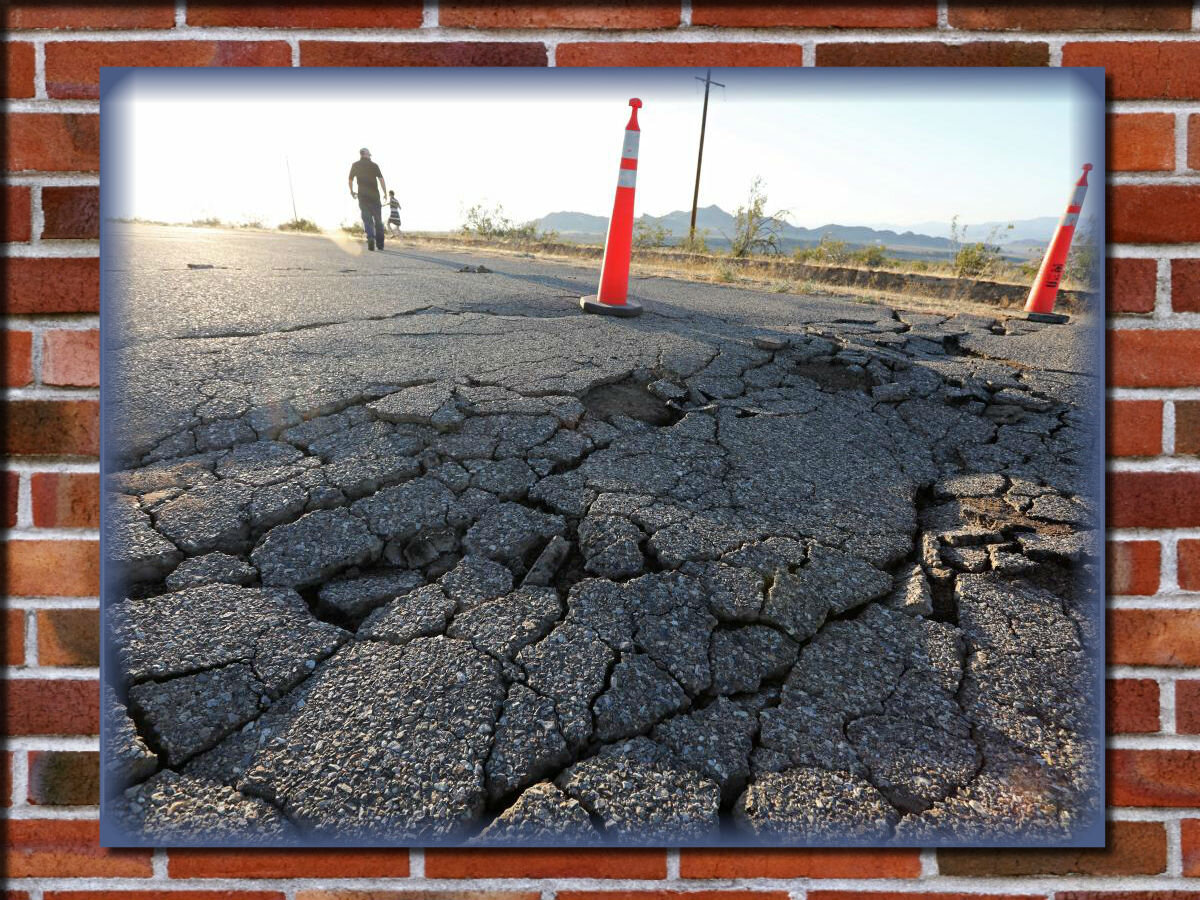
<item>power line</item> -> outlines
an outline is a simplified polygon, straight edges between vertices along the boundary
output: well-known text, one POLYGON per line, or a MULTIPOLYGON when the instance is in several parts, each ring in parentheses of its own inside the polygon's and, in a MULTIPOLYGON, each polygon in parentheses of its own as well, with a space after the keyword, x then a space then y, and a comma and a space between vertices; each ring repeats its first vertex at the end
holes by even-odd
POLYGON ((704 79, 695 76, 695 80, 703 81, 705 88, 699 145, 693 201, 691 212, 689 232, 689 245, 694 244, 696 224, 698 197, 704 142, 710 86, 714 84, 724 89, 725 85, 711 80, 711 69, 707 69, 704 79))

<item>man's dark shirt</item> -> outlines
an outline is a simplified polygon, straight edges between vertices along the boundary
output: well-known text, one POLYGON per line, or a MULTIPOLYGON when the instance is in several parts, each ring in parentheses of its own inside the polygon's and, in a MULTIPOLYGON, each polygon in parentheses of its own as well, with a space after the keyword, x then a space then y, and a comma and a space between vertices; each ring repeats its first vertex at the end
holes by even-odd
POLYGON ((379 202, 378 184, 377 179, 381 177, 381 171, 378 165, 371 160, 361 158, 351 166, 350 176, 357 178, 357 191, 361 199, 372 199, 379 202))

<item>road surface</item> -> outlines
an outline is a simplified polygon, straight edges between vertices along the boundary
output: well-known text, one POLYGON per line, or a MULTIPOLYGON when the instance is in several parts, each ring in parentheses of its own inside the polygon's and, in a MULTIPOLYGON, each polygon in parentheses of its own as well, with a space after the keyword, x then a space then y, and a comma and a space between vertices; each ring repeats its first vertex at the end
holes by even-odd
POLYGON ((109 480, 106 526, 111 690, 107 691, 105 824, 142 843, 230 842, 489 843, 1002 843, 1077 839, 1099 816, 1097 490, 1099 373, 1090 321, 1051 328, 1005 317, 916 313, 865 303, 646 278, 631 283, 647 312, 636 320, 581 315, 577 298, 595 290, 596 269, 517 257, 429 250, 392 243, 382 254, 327 237, 122 225, 105 241, 109 480))

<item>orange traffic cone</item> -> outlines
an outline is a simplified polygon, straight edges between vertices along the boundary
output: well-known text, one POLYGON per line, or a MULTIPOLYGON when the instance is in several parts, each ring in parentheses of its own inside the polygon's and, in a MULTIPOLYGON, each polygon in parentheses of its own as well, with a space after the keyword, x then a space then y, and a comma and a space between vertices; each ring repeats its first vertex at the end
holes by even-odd
POLYGON ((1069 316, 1052 313, 1078 219, 1088 186, 1087 174, 1093 167, 1090 163, 1083 165, 1083 173, 1077 183, 1066 211, 1059 223, 1040 267, 1024 308, 1028 319, 1034 321, 1060 324, 1069 321, 1069 316))
POLYGON ((643 105, 640 99, 634 98, 629 101, 632 111, 626 127, 613 211, 607 234, 598 294, 581 298, 580 305, 584 312, 626 317, 638 316, 642 311, 642 305, 628 297, 628 287, 633 229, 635 188, 640 130, 637 119, 637 109, 643 105))

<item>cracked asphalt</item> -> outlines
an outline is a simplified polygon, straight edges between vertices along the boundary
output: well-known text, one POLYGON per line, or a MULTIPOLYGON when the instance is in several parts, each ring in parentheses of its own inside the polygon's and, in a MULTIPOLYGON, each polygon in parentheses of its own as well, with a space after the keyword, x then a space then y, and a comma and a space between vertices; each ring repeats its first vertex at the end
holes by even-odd
POLYGON ((114 224, 105 245, 107 389, 106 595, 105 814, 133 843, 812 844, 952 844, 1069 841, 1100 817, 1098 501, 1094 321, 1047 327, 1004 316, 940 315, 841 300, 638 277, 630 287, 647 309, 637 320, 582 315, 576 304, 596 283, 595 268, 391 244, 383 253, 320 237, 114 224))

